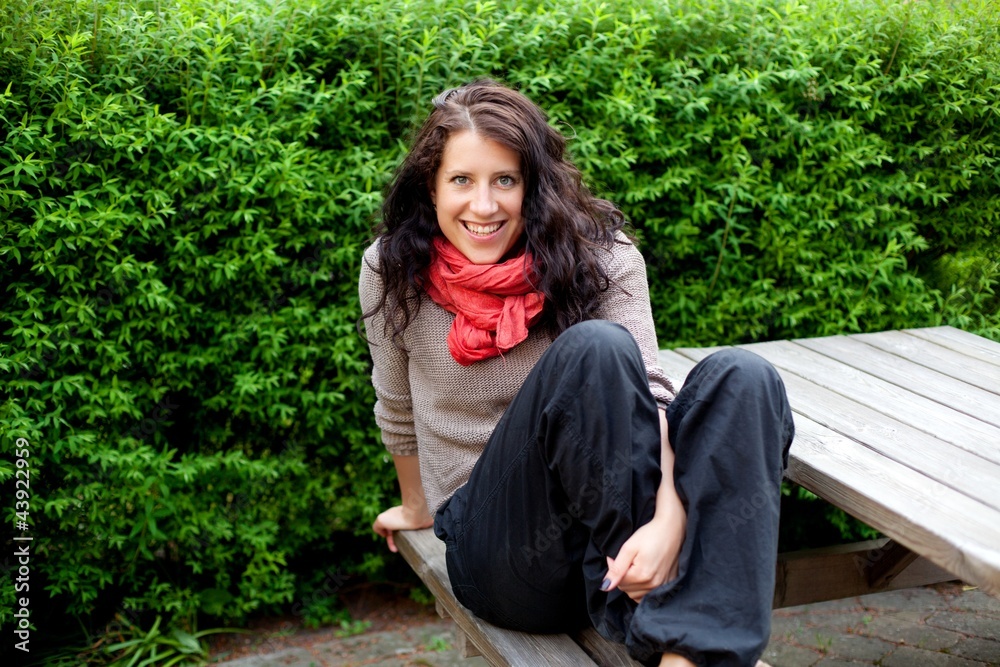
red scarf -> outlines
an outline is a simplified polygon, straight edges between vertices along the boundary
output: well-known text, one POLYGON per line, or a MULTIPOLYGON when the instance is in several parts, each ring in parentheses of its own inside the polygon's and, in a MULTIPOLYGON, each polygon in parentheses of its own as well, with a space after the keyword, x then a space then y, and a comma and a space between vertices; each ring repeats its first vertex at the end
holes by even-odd
POLYGON ((520 256, 499 264, 477 265, 472 263, 444 237, 434 237, 434 252, 424 288, 430 298, 446 310, 456 315, 447 338, 449 350, 456 361, 464 366, 505 353, 527 338, 528 328, 538 321, 542 313, 544 297, 529 281, 531 268, 526 276, 525 265, 532 267, 530 255, 520 256))

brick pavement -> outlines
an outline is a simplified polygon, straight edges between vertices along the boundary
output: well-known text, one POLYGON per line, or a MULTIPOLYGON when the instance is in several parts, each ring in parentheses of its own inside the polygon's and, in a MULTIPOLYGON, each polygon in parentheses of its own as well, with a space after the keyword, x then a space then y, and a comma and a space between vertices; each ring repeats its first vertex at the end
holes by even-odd
MULTIPOLYGON (((955 583, 931 587, 898 591, 778 610, 773 613, 771 640, 763 658, 774 667, 979 667, 1000 666, 1000 601, 977 590, 966 590, 955 583)), ((454 638, 450 621, 437 620, 398 631, 375 632, 316 644, 308 648, 287 648, 265 654, 216 664, 231 667, 487 667, 481 658, 462 660, 453 648, 454 638)))

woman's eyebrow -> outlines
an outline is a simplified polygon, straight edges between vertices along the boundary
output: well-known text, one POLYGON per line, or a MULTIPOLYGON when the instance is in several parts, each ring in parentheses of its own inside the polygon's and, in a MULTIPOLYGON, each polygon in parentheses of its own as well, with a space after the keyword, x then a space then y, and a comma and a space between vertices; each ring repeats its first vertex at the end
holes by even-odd
MULTIPOLYGON (((444 170, 440 172, 447 176, 458 175, 465 175, 474 173, 475 169, 452 169, 448 170, 444 170)), ((508 175, 521 175, 521 171, 518 167, 514 169, 503 169, 492 172, 491 176, 508 175)))

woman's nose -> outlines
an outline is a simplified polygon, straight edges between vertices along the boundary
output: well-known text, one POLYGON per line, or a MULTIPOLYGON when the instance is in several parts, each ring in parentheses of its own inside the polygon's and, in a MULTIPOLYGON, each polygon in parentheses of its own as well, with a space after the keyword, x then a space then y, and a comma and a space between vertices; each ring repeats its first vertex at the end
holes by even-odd
POLYGON ((470 207, 472 212, 477 216, 484 218, 492 216, 498 210, 498 205, 492 191, 489 187, 483 187, 477 189, 470 207))

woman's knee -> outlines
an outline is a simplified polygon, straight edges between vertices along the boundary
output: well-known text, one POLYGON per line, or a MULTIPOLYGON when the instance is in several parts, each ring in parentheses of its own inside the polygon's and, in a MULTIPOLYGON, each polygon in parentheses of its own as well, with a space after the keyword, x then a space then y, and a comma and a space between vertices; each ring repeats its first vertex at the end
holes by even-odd
POLYGON ((738 397, 741 410, 747 414, 767 415, 772 418, 765 420, 775 426, 774 444, 780 446, 783 465, 787 465, 788 449, 795 432, 794 423, 783 380, 773 365, 755 353, 740 348, 725 348, 703 359, 705 377, 709 378, 707 386, 709 392, 717 396, 738 397), (717 380, 723 384, 716 385, 717 380))
POLYGON ((620 324, 605 320, 588 320, 573 325, 564 331, 556 340, 555 344, 570 346, 580 351, 595 350, 599 351, 618 350, 632 351, 638 347, 629 331, 620 324))
POLYGON ((580 396, 580 391, 597 392, 601 404, 620 393, 619 398, 624 398, 628 388, 635 388, 648 395, 648 382, 642 355, 636 342, 628 330, 619 324, 601 320, 590 320, 573 325, 565 330, 542 356, 536 368, 546 383, 571 391, 580 396))
POLYGON ((726 348, 711 354, 701 362, 702 371, 725 377, 728 383, 735 382, 748 387, 783 387, 780 376, 772 364, 758 354, 739 348, 726 348))

